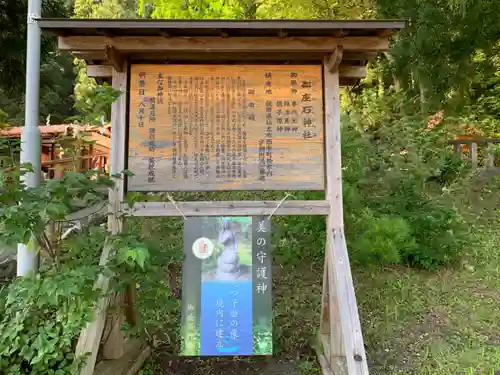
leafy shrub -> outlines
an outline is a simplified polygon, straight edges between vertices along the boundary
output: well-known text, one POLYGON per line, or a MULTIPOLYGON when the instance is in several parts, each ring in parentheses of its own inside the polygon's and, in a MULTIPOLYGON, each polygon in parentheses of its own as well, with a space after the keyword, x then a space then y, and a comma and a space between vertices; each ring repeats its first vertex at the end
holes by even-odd
POLYGON ((16 165, 17 161, 11 157, 0 167, 0 243, 12 244, 22 243, 36 246, 44 256, 40 274, 16 279, 2 291, 0 307, 0 373, 40 375, 51 374, 76 374, 86 357, 74 358, 74 352, 77 338, 81 331, 92 318, 95 304, 103 292, 93 288, 98 275, 104 272, 110 279, 110 294, 126 287, 125 283, 135 282, 135 274, 144 273, 145 266, 149 259, 148 250, 141 246, 139 239, 132 235, 111 236, 99 225, 85 229, 76 236, 63 240, 64 222, 68 214, 78 211, 83 207, 94 205, 102 207, 106 204, 106 195, 100 192, 105 188, 113 186, 113 180, 102 171, 67 172, 62 179, 43 181, 38 187, 28 188, 19 177, 32 170, 29 165, 16 165), (105 242, 112 246, 108 267, 102 267, 96 264, 105 242))
MULTIPOLYGON (((279 262, 294 266, 303 266, 304 262, 311 261, 315 261, 321 263, 324 258, 326 233, 325 218, 320 216, 293 216, 285 217, 276 215, 273 219, 273 239, 278 241, 274 247, 276 250, 275 254, 279 262)), ((324 199, 324 194, 316 192, 299 192, 294 195, 296 199, 301 199, 320 200, 324 199)))
POLYGON ((368 90, 357 96, 351 104, 349 115, 344 117, 343 140, 344 194, 346 233, 354 262, 363 264, 380 263, 404 263, 429 269, 457 261, 471 239, 468 227, 458 212, 449 202, 447 188, 457 181, 465 184, 467 179, 461 180, 462 176, 467 170, 462 162, 446 150, 446 141, 451 134, 445 122, 439 128, 426 131, 427 119, 406 113, 411 105, 396 95, 379 98, 368 90))
POLYGON ((92 288, 98 272, 97 267, 80 267, 75 269, 68 269, 47 273, 42 276, 17 278, 2 293, 3 305, 1 309, 2 317, 0 324, 0 368, 4 373, 13 375, 17 374, 44 375, 48 374, 69 375, 75 375, 84 358, 74 359, 74 340, 88 321, 92 320, 92 308, 100 293, 92 288))
POLYGON ((347 236, 348 244, 353 259, 353 263, 361 261, 366 264, 399 264, 404 258, 405 253, 412 253, 416 245, 415 239, 412 235, 410 225, 402 218, 397 216, 383 215, 376 216, 368 207, 356 219, 354 233, 358 233, 358 235, 347 236))

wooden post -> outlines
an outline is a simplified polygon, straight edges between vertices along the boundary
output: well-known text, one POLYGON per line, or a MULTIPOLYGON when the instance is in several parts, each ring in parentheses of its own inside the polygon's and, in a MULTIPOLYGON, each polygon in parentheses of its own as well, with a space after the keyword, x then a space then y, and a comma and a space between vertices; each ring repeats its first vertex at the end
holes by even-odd
POLYGON ((104 359, 119 359, 124 353, 124 347, 123 343, 125 339, 124 334, 121 329, 122 326, 125 320, 124 318, 123 309, 124 295, 121 293, 114 293, 114 297, 110 299, 106 320, 106 328, 104 332, 102 355, 104 359))
POLYGON ((473 142, 472 141, 470 148, 471 156, 472 168, 475 170, 477 170, 478 166, 477 147, 477 143, 473 142))
MULTIPOLYGON (((120 72, 113 68, 112 85, 114 89, 122 91, 122 95, 113 103, 111 117, 112 117, 111 140, 110 169, 110 174, 116 174, 122 172, 125 168, 126 117, 126 105, 127 69, 125 68, 120 72)), ((116 329, 115 321, 124 322, 123 309, 114 316, 108 316, 107 323, 112 327, 106 341, 103 344, 103 356, 107 359, 116 359, 121 357, 124 352, 124 336, 120 329, 121 323, 116 329)), ((119 234, 122 230, 123 224, 120 214, 121 203, 124 199, 124 181, 121 179, 116 179, 114 188, 110 189, 109 198, 109 203, 108 230, 113 235, 119 234)), ((115 307, 118 301, 124 301, 121 297, 114 300, 115 307)), ((124 303, 119 303, 121 309, 124 303)))
POLYGON ((125 294, 125 315, 127 323, 132 327, 136 326, 138 322, 139 317, 136 306, 136 300, 137 290, 135 284, 131 284, 127 286, 125 294))
MULTIPOLYGON (((126 93, 127 73, 113 71, 113 87, 122 91, 122 95, 112 104, 112 128, 111 141, 110 174, 120 173, 124 168, 126 125, 126 103, 127 97, 126 93)), ((88 324, 81 334, 75 352, 75 356, 89 354, 85 366, 79 375, 93 375, 96 360, 104 330, 107 316, 107 311, 110 301, 110 296, 101 298, 98 304, 94 320, 88 324)), ((108 230, 113 234, 117 234, 121 231, 122 225, 119 213, 120 206, 124 195, 124 185, 122 180, 117 180, 114 188, 109 190, 108 223, 108 230)), ((114 357, 122 357, 124 348, 124 338, 120 333, 113 329, 104 345, 103 352, 114 357)), ((99 264, 105 266, 111 253, 111 245, 107 242, 104 247, 99 264)), ((101 274, 95 286, 106 293, 109 285, 109 279, 101 274)))
POLYGON ((330 213, 327 220, 327 242, 325 267, 324 288, 321 335, 328 368, 323 365, 323 374, 350 375, 368 375, 368 369, 352 277, 344 233, 342 191, 341 156, 339 78, 338 64, 332 64, 331 59, 326 57, 324 64, 325 120, 325 125, 327 198, 330 202, 330 213))
MULTIPOLYGON (((487 151, 487 155, 486 168, 489 169, 493 169, 495 166, 495 154, 490 150, 487 151)), ((487 146, 489 145, 487 141, 485 145, 487 146)))

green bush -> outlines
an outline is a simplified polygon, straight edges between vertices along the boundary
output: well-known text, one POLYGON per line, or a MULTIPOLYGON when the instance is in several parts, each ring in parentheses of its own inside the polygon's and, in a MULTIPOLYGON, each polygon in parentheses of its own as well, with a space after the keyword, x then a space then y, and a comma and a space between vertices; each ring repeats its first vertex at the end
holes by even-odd
POLYGON ((77 373, 85 357, 74 359, 74 340, 88 321, 92 319, 94 301, 98 298, 99 292, 92 289, 97 275, 97 267, 80 267, 76 269, 70 269, 47 273, 42 276, 16 278, 2 293, 2 299, 0 329, 0 368, 3 373, 15 375, 16 374, 44 375, 49 374, 72 375, 77 373))
POLYGON ((411 228, 407 221, 400 217, 387 215, 377 215, 367 207, 355 220, 352 224, 355 228, 354 232, 352 236, 347 235, 348 247, 351 252, 351 257, 354 263, 362 262, 369 265, 378 264, 398 264, 402 262, 405 253, 412 253, 416 246, 416 242, 411 232, 411 228))
POLYGON ((368 90, 352 100, 349 113, 343 118, 343 155, 344 197, 346 234, 353 262, 362 264, 381 263, 401 263, 431 269, 457 261, 472 238, 468 227, 457 210, 451 205, 447 188, 456 182, 467 183, 462 177, 468 171, 464 164, 446 149, 446 141, 450 136, 450 126, 445 122, 437 129, 426 132, 427 118, 408 114, 411 103, 396 95, 377 98, 368 90))

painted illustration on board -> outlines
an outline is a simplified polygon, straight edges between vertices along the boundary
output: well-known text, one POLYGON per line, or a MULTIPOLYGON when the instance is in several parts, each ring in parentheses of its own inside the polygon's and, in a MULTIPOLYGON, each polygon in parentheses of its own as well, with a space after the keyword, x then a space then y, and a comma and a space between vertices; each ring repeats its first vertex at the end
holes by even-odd
POLYGON ((271 263, 268 249, 270 230, 269 219, 254 217, 205 217, 186 220, 184 233, 185 255, 183 274, 182 327, 182 355, 194 356, 253 355, 272 355, 272 346, 271 263))

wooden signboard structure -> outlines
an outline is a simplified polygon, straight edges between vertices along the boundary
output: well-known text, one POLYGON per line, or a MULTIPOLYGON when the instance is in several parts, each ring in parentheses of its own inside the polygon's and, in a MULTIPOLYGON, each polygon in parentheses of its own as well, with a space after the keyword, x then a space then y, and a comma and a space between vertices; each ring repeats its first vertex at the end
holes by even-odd
MULTIPOLYGON (((111 80, 113 87, 125 93, 112 105, 110 173, 117 173, 127 168, 135 172, 135 176, 118 184, 110 193, 109 230, 114 233, 120 232, 122 212, 137 216, 218 216, 297 215, 327 215, 327 229, 320 335, 321 349, 317 352, 324 374, 349 375, 369 374, 344 233, 342 198, 340 114, 340 85, 353 85, 366 75, 366 64, 376 53, 388 50, 390 34, 406 25, 403 21, 253 21, 103 20, 40 19, 38 24, 46 34, 58 36, 58 49, 73 53, 87 62, 89 75, 101 80, 111 80), (287 190, 325 190, 327 199, 320 201, 301 201, 163 202, 143 202, 130 207, 122 203, 127 191, 287 190)), ((91 353, 82 375, 93 374, 109 301, 103 301, 97 318, 82 332, 76 354, 91 353)), ((129 372, 131 354, 123 354, 134 345, 123 341, 118 329, 113 327, 101 349, 104 358, 115 359, 114 374, 129 372)), ((110 249, 105 249, 100 262, 105 263, 110 249)), ((126 315, 129 321, 136 319, 130 309, 126 315)), ((101 361, 94 373, 104 373, 102 366, 101 361)), ((133 306, 133 296, 127 295, 128 304, 133 306)), ((142 350, 141 359, 148 349, 142 350)))

